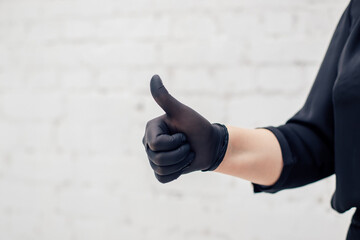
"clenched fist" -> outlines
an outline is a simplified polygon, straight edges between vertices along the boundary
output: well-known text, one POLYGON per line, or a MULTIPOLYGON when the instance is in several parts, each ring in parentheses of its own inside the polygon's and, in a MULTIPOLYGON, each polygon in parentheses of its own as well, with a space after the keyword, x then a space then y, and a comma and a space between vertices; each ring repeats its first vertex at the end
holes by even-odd
POLYGON ((181 175, 197 170, 206 171, 215 170, 220 164, 224 157, 228 143, 228 134, 227 129, 224 125, 218 124, 212 124, 194 110, 178 101, 168 93, 159 76, 157 75, 152 77, 150 84, 151 94, 160 107, 165 111, 165 114, 149 121, 146 126, 145 134, 143 138, 143 143, 150 162, 150 164, 155 173, 156 178, 162 183, 166 183, 176 179, 181 175))

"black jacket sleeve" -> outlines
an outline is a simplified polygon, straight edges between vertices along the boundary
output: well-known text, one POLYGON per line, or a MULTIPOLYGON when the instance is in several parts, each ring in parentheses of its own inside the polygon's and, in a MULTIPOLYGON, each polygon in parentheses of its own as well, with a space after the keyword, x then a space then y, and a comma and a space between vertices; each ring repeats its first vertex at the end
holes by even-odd
POLYGON ((263 191, 273 193, 285 189, 299 187, 316 181, 324 178, 334 173, 334 117, 332 96, 333 86, 337 76, 339 59, 349 34, 350 19, 349 18, 349 9, 347 8, 342 16, 333 36, 326 54, 304 106, 291 118, 283 125, 276 127, 265 127, 269 130, 277 137, 281 148, 284 165, 281 175, 277 182, 271 186, 264 186, 253 184, 255 193, 263 191))

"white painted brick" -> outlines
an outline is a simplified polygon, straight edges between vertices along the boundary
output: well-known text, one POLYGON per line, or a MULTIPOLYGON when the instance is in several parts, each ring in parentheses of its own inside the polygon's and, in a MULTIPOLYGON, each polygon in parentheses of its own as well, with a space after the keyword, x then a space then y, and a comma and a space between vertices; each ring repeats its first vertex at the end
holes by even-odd
POLYGON ((57 118, 61 116, 63 112, 63 104, 61 101, 61 96, 58 92, 46 93, 38 93, 29 89, 25 90, 17 91, 13 93, 5 94, 1 95, 0 110, 3 113, 4 117, 10 120, 45 121, 53 121, 57 118))
POLYGON ((256 81, 258 89, 266 91, 275 92, 282 93, 280 92, 291 93, 296 93, 301 90, 306 82, 304 70, 301 66, 296 66, 278 65, 276 66, 271 66, 259 67, 256 76, 256 81))
POLYGON ((31 3, 26 1, 2 1, 0 7, 0 16, 1 22, 8 22, 17 21, 18 19, 22 20, 27 19, 35 19, 39 17, 41 7, 41 2, 39 1, 35 1, 31 3))
POLYGON ((168 66, 180 66, 178 67, 187 66, 199 66, 203 65, 208 66, 214 66, 233 65, 242 62, 246 61, 247 57, 247 51, 244 46, 238 44, 238 43, 231 41, 225 37, 215 37, 206 41, 198 42, 194 41, 186 42, 166 43, 161 46, 162 50, 161 59, 162 63, 168 66))
POLYGON ((154 1, 154 4, 149 8, 158 11, 168 12, 175 13, 181 13, 183 14, 188 12, 197 11, 212 10, 216 9, 217 4, 217 0, 201 0, 197 1, 185 0, 181 2, 181 3, 175 0, 165 1, 167 0, 158 0, 154 1))
POLYGON ((210 121, 251 128, 282 124, 302 107, 320 65, 336 23, 349 1, 329 0, 307 0, 299 1, 277 0, 182 0, 70 0, 42 1, 13 0, 0 2, 0 232, 0 239, 78 240, 85 239, 197 239, 280 239, 344 239, 352 212, 340 215, 331 210, 329 202, 335 186, 335 177, 301 188, 282 192, 275 195, 261 194, 253 195, 250 183, 228 176, 212 173, 191 173, 167 185, 159 184, 155 178, 141 142, 147 121, 164 113, 151 96, 149 86, 152 75, 160 75, 171 94, 203 115, 210 121))
POLYGON ((251 9, 247 9, 245 10, 241 10, 232 12, 232 11, 227 12, 218 16, 218 23, 221 34, 227 35, 230 38, 236 38, 240 44, 256 37, 264 35, 265 34, 259 30, 263 26, 261 23, 261 15, 257 14, 257 12, 251 9))
POLYGON ((38 42, 44 42, 55 41, 61 37, 63 32, 64 32, 63 22, 58 20, 47 20, 46 22, 44 18, 44 21, 40 21, 30 22, 27 27, 25 31, 25 35, 23 39, 17 39, 17 41, 38 42))
POLYGON ((241 126, 253 128, 263 126, 263 127, 267 126, 272 125, 276 126, 282 124, 297 112, 302 106, 305 101, 305 96, 288 95, 282 96, 277 94, 259 95, 252 95, 244 96, 240 98, 229 101, 229 105, 227 109, 229 117, 229 122, 237 126, 241 126))
POLYGON ((109 42, 115 42, 132 39, 140 39, 144 40, 155 39, 162 39, 168 35, 169 29, 169 19, 161 16, 157 16, 153 14, 147 14, 143 16, 122 16, 122 15, 91 19, 76 18, 64 19, 54 19, 50 21, 42 22, 31 22, 27 31, 27 41, 48 42, 58 42, 58 43, 71 41, 84 42, 94 42, 96 43, 104 41, 109 42), (128 27, 132 25, 132 29, 128 27))
POLYGON ((16 71, 15 69, 5 69, 7 70, 0 71, 0 85, 2 90, 6 89, 10 89, 14 88, 21 89, 26 85, 26 74, 23 72, 16 71))
POLYGON ((85 54, 84 47, 80 47, 67 44, 54 46, 53 44, 52 46, 41 44, 33 44, 30 43, 26 44, 22 44, 17 47, 12 49, 9 61, 15 66, 20 67, 23 69, 32 69, 30 70, 38 69, 49 69, 55 66, 58 68, 61 67, 70 67, 80 63, 85 54))
POLYGON ((124 92, 128 93, 130 92, 135 93, 146 94, 146 95, 150 93, 150 81, 153 75, 159 74, 164 81, 165 84, 172 80, 168 75, 166 69, 160 66, 150 67, 131 67, 131 69, 127 68, 120 68, 115 66, 111 68, 99 68, 98 72, 98 76, 96 78, 96 85, 101 89, 111 92, 116 91, 124 93, 124 92))
POLYGON ((214 74, 215 81, 217 84, 215 91, 219 91, 225 94, 229 94, 240 95, 243 93, 250 92, 254 91, 256 87, 256 74, 257 70, 255 66, 251 65, 241 65, 236 67, 222 68, 217 69, 214 74))
MULTIPOLYGON (((0 36, 0 46, 5 47, 7 48, 5 50, 10 50, 9 46, 18 46, 19 43, 23 42, 24 38, 19 38, 19 36, 23 36, 26 34, 27 30, 26 26, 25 26, 24 22, 20 21, 11 21, 11 20, 8 22, 0 22, 0 29, 1 27, 0 36)), ((4 53, 6 52, 2 50, 2 58, 4 53)))
POLYGON ((296 18, 296 28, 300 35, 306 35, 314 37, 324 36, 329 39, 330 39, 332 33, 335 29, 338 21, 338 17, 342 8, 328 9, 325 8, 321 10, 317 9, 304 11, 300 11, 293 16, 296 18))
POLYGON ((127 111, 129 118, 132 114, 133 110, 135 106, 134 102, 131 102, 132 96, 129 94, 115 94, 92 93, 88 94, 73 94, 67 97, 66 102, 66 107, 67 119, 72 120, 79 120, 85 123, 99 123, 118 122, 124 126, 130 124, 131 119, 124 117, 123 113, 127 111))
POLYGON ((294 16, 290 13, 292 12, 285 12, 281 11, 277 12, 273 11, 275 12, 270 12, 264 15, 261 19, 262 22, 263 20, 264 28, 266 29, 266 33, 277 37, 280 36, 291 34, 294 32, 294 20, 295 22, 294 16))
POLYGON ((80 68, 75 69, 71 69, 61 72, 59 76, 58 75, 59 80, 58 80, 61 85, 61 88, 75 90, 73 89, 80 90, 84 90, 84 89, 88 90, 94 87, 95 85, 95 78, 94 74, 91 69, 83 68, 78 67, 80 68))
POLYGON ((49 152, 54 151, 55 146, 53 140, 55 136, 55 128, 52 124, 44 123, 35 123, 32 121, 24 122, 20 126, 11 122, 7 124, 1 124, 2 133, 9 137, 5 138, 1 138, 0 140, 2 144, 0 147, 1 151, 6 153, 7 152, 49 152))
POLYGON ((255 40, 252 44, 250 56, 252 61, 259 63, 311 63, 313 64, 319 62, 323 56, 327 48, 328 41, 316 39, 298 38, 285 38, 283 39, 260 41, 260 39, 255 40))
POLYGON ((50 18, 51 19, 55 18, 62 19, 85 18, 97 17, 101 16, 112 15, 117 7, 124 6, 123 1, 116 2, 106 0, 100 4, 97 0, 81 1, 83 0, 73 1, 65 0, 63 1, 41 1, 37 4, 41 12, 39 16, 46 19, 50 18))
MULTIPOLYGON (((60 83, 61 79, 60 78, 61 74, 59 74, 56 70, 52 69, 41 69, 43 70, 27 71, 27 72, 23 77, 14 79, 15 82, 22 79, 27 83, 22 85, 25 86, 29 88, 44 91, 48 90, 49 91, 60 87, 60 83)), ((12 81, 9 78, 8 81, 12 81)))
POLYGON ((217 91, 218 83, 213 79, 213 75, 209 69, 192 69, 184 68, 186 69, 177 68, 172 72, 171 85, 170 85, 174 90, 189 93, 195 94, 199 94, 203 95, 207 93, 213 93, 217 91))
POLYGON ((94 32, 94 38, 99 39, 107 39, 111 40, 118 39, 124 39, 159 40, 163 39, 164 40, 168 37, 170 29, 169 20, 168 16, 165 17, 161 15, 159 17, 155 14, 148 14, 150 15, 120 16, 100 20, 96 22, 96 28, 94 32))
POLYGON ((197 39, 206 40, 213 37, 216 33, 216 25, 214 19, 211 15, 206 14, 192 15, 187 14, 181 17, 176 15, 171 18, 170 33, 170 39, 183 40, 187 41, 193 39, 197 39))
POLYGON ((126 66, 142 66, 153 65, 158 62, 158 56, 155 45, 151 43, 120 42, 115 44, 91 45, 86 48, 88 52, 82 52, 81 56, 79 56, 81 62, 93 66, 104 66, 108 67, 111 66, 115 67, 126 66))

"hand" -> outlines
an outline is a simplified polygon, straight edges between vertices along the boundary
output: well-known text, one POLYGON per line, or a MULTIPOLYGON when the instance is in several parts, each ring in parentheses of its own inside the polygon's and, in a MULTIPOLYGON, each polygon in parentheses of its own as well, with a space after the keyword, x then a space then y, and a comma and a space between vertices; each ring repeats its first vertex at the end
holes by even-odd
POLYGON ((225 126, 218 124, 212 124, 194 110, 181 103, 169 94, 158 75, 152 77, 150 84, 151 92, 153 97, 158 104, 165 112, 165 114, 150 121, 147 124, 143 141, 150 163, 158 180, 163 183, 169 182, 176 179, 182 174, 199 170, 206 171, 215 170, 219 165, 224 157, 228 142, 228 133, 225 126))

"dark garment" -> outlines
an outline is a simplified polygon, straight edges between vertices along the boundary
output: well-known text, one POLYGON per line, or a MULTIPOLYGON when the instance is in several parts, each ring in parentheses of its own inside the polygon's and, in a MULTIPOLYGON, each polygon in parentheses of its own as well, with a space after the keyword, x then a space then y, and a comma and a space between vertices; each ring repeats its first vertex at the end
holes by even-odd
POLYGON ((352 219, 352 220, 347 236, 347 240, 351 240, 360 239, 360 209, 357 209, 352 219))
MULTIPOLYGON (((342 16, 333 36, 326 54, 305 104, 296 114, 283 125, 276 127, 267 127, 277 138, 280 144, 284 163, 284 168, 278 181, 273 186, 261 186, 254 183, 254 191, 259 192, 263 191, 273 193, 285 189, 299 187, 322 179, 336 173, 336 189, 331 202, 332 208, 341 213, 346 211, 353 207, 360 209, 360 0, 352 0, 342 16)), ((360 224, 351 224, 349 232, 350 239, 360 239, 352 236, 360 236, 360 224)))

